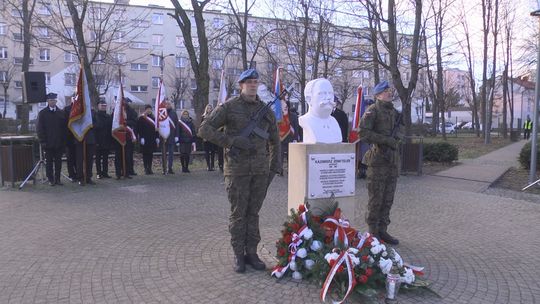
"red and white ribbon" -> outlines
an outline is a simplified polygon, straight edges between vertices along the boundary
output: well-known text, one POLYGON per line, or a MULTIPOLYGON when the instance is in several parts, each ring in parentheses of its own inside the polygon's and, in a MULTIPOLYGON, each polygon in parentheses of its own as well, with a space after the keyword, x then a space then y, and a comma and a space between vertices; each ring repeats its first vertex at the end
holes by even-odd
POLYGON ((364 232, 366 233, 361 234, 361 232, 358 232, 358 237, 360 240, 356 248, 361 249, 362 249, 363 246, 365 242, 371 235, 369 232, 364 232))
POLYGON ((334 244, 335 246, 339 246, 339 242, 342 242, 345 247, 349 247, 349 242, 345 229, 350 227, 349 221, 347 220, 341 219, 337 219, 333 217, 329 217, 325 219, 325 222, 329 222, 334 224, 336 227, 335 226, 334 237, 334 244))
POLYGON ((341 301, 333 301, 334 304, 339 304, 343 302, 354 288, 356 281, 354 275, 354 268, 351 256, 355 254, 349 249, 347 251, 343 251, 338 257, 335 263, 330 270, 328 274, 321 290, 320 297, 323 302, 324 302, 329 289, 334 277, 338 271, 339 267, 345 262, 348 278, 348 288, 346 293, 341 301))

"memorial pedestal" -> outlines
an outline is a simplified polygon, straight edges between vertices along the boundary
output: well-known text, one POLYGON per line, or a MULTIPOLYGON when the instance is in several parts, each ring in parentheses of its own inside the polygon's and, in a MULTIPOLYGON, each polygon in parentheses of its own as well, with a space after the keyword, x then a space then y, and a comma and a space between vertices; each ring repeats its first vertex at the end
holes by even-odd
POLYGON ((350 221, 351 225, 358 224, 358 214, 355 201, 355 144, 344 143, 328 144, 289 143, 288 170, 288 210, 297 209, 298 205, 309 202, 311 211, 316 215, 328 207, 329 199, 333 193, 344 217, 350 221))

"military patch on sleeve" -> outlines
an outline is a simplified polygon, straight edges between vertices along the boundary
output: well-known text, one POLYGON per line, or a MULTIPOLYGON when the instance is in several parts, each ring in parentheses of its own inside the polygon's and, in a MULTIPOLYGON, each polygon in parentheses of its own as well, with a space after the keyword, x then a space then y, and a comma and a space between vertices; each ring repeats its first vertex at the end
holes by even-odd
POLYGON ((374 113, 370 111, 367 111, 363 114, 367 116, 368 116, 374 113))

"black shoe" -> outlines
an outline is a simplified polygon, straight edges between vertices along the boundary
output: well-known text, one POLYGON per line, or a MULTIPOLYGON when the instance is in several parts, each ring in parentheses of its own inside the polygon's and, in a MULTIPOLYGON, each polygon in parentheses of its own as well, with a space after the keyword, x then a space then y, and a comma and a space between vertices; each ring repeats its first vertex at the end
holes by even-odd
POLYGON ((103 178, 111 178, 111 176, 107 174, 103 174, 102 177, 103 178))
POLYGON ((48 182, 49 186, 55 186, 55 182, 54 181, 50 181, 48 182))
POLYGON ((83 186, 85 186, 85 183, 81 181, 80 182, 79 180, 78 185, 83 186))
POLYGON ((239 255, 235 255, 235 258, 233 268, 235 272, 240 273, 244 273, 246 270, 246 266, 245 259, 243 254, 239 255))
POLYGON ((55 182, 56 185, 63 186, 64 184, 59 180, 55 182))
POLYGON ((138 174, 134 172, 132 172, 127 175, 137 176, 136 175, 138 174))
POLYGON ((121 176, 116 176, 116 180, 120 180, 121 178, 121 176))
POLYGON ((104 177, 102 175, 98 174, 96 178, 98 179, 102 179, 104 177))
POLYGON ((267 268, 266 267, 265 263, 261 260, 260 259, 257 254, 247 254, 245 257, 245 264, 249 264, 250 265, 256 270, 264 270, 267 268))
POLYGON ((173 170, 172 169, 168 169, 167 173, 170 174, 175 174, 173 170))
POLYGON ((88 179, 87 184, 92 185, 96 185, 96 183, 90 179, 88 179))
POLYGON ((384 241, 386 243, 392 245, 397 245, 399 244, 399 240, 395 238, 385 231, 380 231, 379 233, 380 239, 384 241))
POLYGON ((133 178, 129 175, 125 176, 126 179, 131 179, 133 178))

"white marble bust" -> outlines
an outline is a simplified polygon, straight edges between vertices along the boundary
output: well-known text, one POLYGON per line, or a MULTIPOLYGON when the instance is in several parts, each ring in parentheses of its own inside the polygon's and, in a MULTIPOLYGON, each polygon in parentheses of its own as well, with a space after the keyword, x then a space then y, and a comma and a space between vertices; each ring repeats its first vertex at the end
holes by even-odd
POLYGON ((303 130, 303 142, 308 144, 319 143, 341 143, 342 139, 341 130, 335 118, 331 116, 332 111, 335 106, 334 99, 334 92, 331 84, 326 78, 319 78, 306 83, 305 92, 306 101, 309 106, 308 112, 299 118, 299 123, 303 130))

